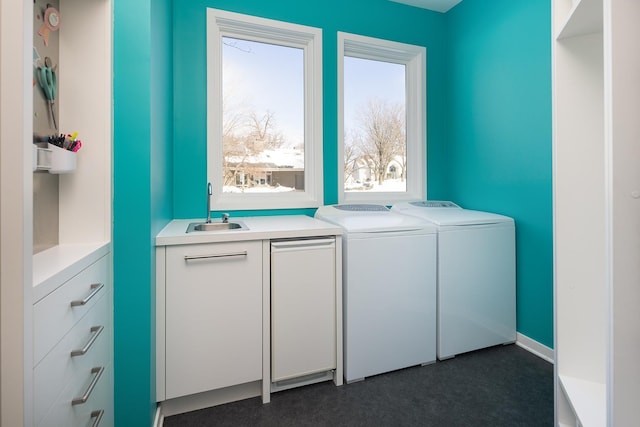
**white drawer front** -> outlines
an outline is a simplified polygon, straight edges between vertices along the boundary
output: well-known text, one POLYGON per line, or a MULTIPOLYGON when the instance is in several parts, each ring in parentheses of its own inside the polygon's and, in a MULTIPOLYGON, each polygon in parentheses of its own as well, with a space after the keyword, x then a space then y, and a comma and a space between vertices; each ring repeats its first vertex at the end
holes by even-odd
POLYGON ((101 296, 107 294, 109 287, 108 256, 105 256, 75 276, 42 300, 34 305, 34 364, 38 364, 42 359, 62 338, 89 310, 101 296), (78 303, 85 300, 86 304, 73 306, 72 302, 78 303), (86 299, 96 291, 92 298, 86 299), (98 286, 92 290, 92 285, 98 286))
POLYGON ((112 365, 104 367, 103 373, 98 380, 88 400, 82 404, 72 405, 72 399, 83 395, 96 375, 88 371, 76 377, 73 382, 66 387, 44 419, 36 426, 41 427, 84 427, 93 426, 101 410, 102 414, 98 427, 113 427, 114 423, 113 406, 113 382, 112 365))
POLYGON ((86 375, 94 366, 107 366, 111 361, 111 327, 109 323, 109 300, 108 295, 101 295, 95 305, 34 369, 34 416, 37 425, 43 420, 47 412, 61 393, 65 386, 78 376, 86 375), (85 354, 70 355, 77 350, 86 350, 85 354))

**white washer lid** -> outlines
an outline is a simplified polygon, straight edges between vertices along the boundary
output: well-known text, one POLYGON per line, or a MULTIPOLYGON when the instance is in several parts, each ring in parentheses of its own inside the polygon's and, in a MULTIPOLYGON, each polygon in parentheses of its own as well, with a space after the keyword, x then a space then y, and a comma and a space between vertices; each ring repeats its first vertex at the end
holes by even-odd
POLYGON ((418 217, 404 215, 392 212, 383 205, 332 205, 319 207, 314 217, 340 226, 348 232, 378 232, 407 231, 420 230, 434 233, 437 231, 434 225, 418 217))
MULTIPOLYGON (((419 202, 407 202, 394 205, 392 209, 393 211, 426 219, 440 226, 460 226, 471 225, 494 224, 500 223, 513 222, 512 218, 498 214, 480 211, 470 210, 464 209, 453 203, 451 205, 435 207, 430 207, 419 202)), ((441 204, 447 202, 437 202, 441 204)))

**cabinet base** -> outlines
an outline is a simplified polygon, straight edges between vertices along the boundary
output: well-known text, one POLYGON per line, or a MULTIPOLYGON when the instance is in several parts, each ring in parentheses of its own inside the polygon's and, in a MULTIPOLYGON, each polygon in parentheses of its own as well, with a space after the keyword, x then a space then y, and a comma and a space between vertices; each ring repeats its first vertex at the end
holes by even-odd
POLYGON ((262 380, 252 382, 196 394, 167 400, 159 403, 161 417, 165 417, 215 406, 249 398, 258 397, 262 395, 262 380))
POLYGON ((326 371, 295 378, 273 382, 271 385, 271 392, 276 392, 307 385, 313 384, 330 380, 334 380, 335 376, 335 371, 326 371))

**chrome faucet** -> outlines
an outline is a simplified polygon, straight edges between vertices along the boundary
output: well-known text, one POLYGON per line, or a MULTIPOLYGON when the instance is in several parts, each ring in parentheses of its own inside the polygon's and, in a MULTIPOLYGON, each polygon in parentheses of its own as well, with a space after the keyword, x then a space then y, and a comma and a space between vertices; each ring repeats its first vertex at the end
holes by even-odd
POLYGON ((211 223, 211 206, 212 188, 212 184, 209 182, 207 185, 207 214, 206 223, 211 223))
POLYGON ((222 223, 228 223, 230 215, 227 213, 223 213, 221 217, 222 221, 222 223))

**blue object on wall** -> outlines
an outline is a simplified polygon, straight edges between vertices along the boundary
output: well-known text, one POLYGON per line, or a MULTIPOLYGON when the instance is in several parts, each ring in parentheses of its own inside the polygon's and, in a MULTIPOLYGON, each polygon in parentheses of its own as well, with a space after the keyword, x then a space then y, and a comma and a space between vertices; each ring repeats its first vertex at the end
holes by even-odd
POLYGON ((552 193, 551 73, 550 3, 537 0, 499 0, 493 1, 465 0, 447 14, 449 64, 448 107, 448 144, 446 148, 447 197, 467 208, 501 213, 515 218, 517 234, 517 327, 519 332, 549 347, 553 347, 552 193))

